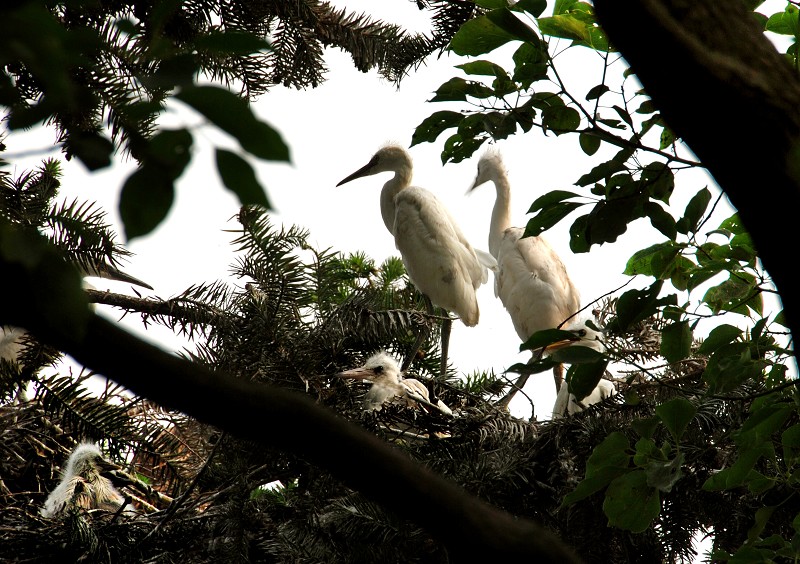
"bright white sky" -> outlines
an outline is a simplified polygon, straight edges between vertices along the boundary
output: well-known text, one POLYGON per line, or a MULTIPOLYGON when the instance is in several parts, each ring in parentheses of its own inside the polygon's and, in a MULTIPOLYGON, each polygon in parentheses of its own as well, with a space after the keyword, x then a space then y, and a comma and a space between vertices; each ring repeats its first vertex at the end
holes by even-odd
MULTIPOLYGON (((378 262, 398 252, 379 215, 379 191, 389 174, 363 178, 337 188, 336 183, 366 163, 375 151, 388 140, 409 146, 414 128, 435 110, 464 108, 426 103, 438 86, 454 76, 464 76, 454 65, 464 60, 446 55, 405 78, 399 91, 372 72, 364 75, 353 68, 349 56, 337 50, 328 50, 328 82, 308 92, 276 88, 255 103, 257 114, 281 132, 291 149, 291 165, 252 161, 275 209, 274 223, 295 224, 310 230, 312 245, 347 252, 364 251, 378 262)), ((236 229, 237 200, 224 189, 214 167, 213 144, 236 148, 235 144, 209 127, 195 128, 195 148, 191 167, 178 182, 176 201, 167 220, 153 233, 126 245, 135 254, 124 270, 154 286, 153 296, 169 298, 198 283, 224 279, 241 286, 247 281, 228 278, 234 255, 230 241, 236 236, 225 229, 236 229)), ((528 134, 519 134, 500 144, 511 181, 515 222, 522 227, 527 222, 526 210, 537 196, 554 189, 573 189, 578 176, 602 160, 586 157, 579 148, 576 136, 555 137, 533 130, 528 134)), ((486 250, 490 211, 494 201, 494 187, 489 183, 467 196, 481 151, 465 163, 441 165, 440 155, 445 136, 436 142, 410 148, 415 164, 414 183, 434 191, 449 208, 474 246, 486 250)), ((492 369, 498 373, 529 356, 518 352, 519 340, 490 280, 478 293, 482 319, 474 329, 455 321, 450 344, 451 363, 461 373, 492 369)), ((568 222, 545 234, 564 261, 587 304, 628 281, 621 273, 630 254, 661 239, 646 220, 641 220, 616 244, 593 248, 589 254, 573 255, 568 247, 568 222)), ((124 162, 104 171, 89 174, 79 162, 64 162, 63 199, 95 200, 106 209, 121 238, 123 232, 116 208, 120 187, 134 166, 124 162)), ((375 2, 342 0, 334 2, 388 21, 424 31, 428 23, 411 1, 375 2)), ((564 77, 581 97, 601 80, 602 67, 595 53, 576 47, 559 56, 570 70, 564 77)), ((556 394, 550 373, 531 377, 525 391, 535 402, 535 417, 548 420, 556 394)), ((716 191, 713 182, 696 171, 679 175, 672 214, 680 216, 689 198, 704 185, 716 191)), ((151 327, 145 332, 136 316, 121 321, 139 335, 172 351, 186 344, 165 328, 151 327)), ((53 139, 38 132, 14 135, 9 141, 10 154, 49 146, 53 139)), ((164 122, 169 125, 203 123, 199 115, 176 110, 164 122)), ((531 414, 529 402, 519 393, 510 407, 516 415, 527 417, 531 414)), ((129 293, 130 285, 93 279, 93 286, 129 293)), ((510 69, 510 50, 502 50, 492 59, 510 69)), ((44 154, 19 162, 17 172, 36 166, 44 154)), ((726 207, 709 225, 713 228, 732 211, 726 207)), ((633 281, 636 288, 648 285, 649 279, 633 281)), ((620 62, 613 69, 620 74, 624 68, 620 62)), ((118 312, 108 308, 109 316, 118 317, 118 312)))

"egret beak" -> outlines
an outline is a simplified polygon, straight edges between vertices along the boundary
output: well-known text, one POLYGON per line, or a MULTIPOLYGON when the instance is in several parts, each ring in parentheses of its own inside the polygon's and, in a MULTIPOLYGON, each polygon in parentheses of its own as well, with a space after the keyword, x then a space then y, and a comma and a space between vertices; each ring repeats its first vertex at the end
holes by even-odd
POLYGON ((340 186, 355 179, 372 174, 371 170, 377 163, 378 159, 377 154, 364 166, 355 172, 345 178, 339 182, 336 186, 340 186))
POLYGON ((127 274, 104 262, 100 262, 100 263, 89 265, 85 268, 87 275, 118 281, 125 282, 140 286, 154 291, 154 288, 148 284, 134 277, 127 274))
POLYGON ((372 380, 375 376, 375 372, 372 370, 361 368, 356 368, 335 374, 339 377, 362 380, 372 380))

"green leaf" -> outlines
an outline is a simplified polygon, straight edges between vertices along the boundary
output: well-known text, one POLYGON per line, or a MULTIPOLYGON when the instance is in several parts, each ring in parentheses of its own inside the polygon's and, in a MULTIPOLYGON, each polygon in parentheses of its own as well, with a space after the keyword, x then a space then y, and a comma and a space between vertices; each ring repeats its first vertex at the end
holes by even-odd
POLYGON ((533 236, 537 236, 556 224, 578 208, 585 204, 570 202, 562 202, 562 203, 551 205, 528 221, 523 237, 533 236))
POLYGON ((740 452, 740 456, 733 465, 714 474, 703 484, 702 489, 706 491, 721 491, 735 488, 744 484, 746 478, 758 460, 763 456, 769 456, 773 451, 771 444, 763 443, 761 445, 740 452))
POLYGON ((259 182, 254 170, 245 159, 233 152, 216 148, 216 162, 218 171, 225 186, 237 195, 241 205, 255 204, 271 210, 269 202, 264 189, 259 182))
POLYGON ((711 199, 711 192, 706 188, 697 192, 687 205, 683 216, 679 221, 679 231, 683 234, 696 231, 698 225, 711 199))
POLYGON ((573 108, 566 106, 559 106, 557 105, 548 107, 543 110, 542 122, 545 127, 551 130, 558 135, 567 132, 575 132, 580 125, 580 114, 573 108))
POLYGON ((111 162, 111 156, 114 150, 112 142, 104 136, 94 132, 82 132, 70 134, 65 144, 68 154, 74 154, 86 166, 88 170, 93 171, 110 166, 111 162))
POLYGON ((500 77, 508 78, 508 75, 504 69, 495 63, 485 60, 477 60, 458 65, 455 67, 462 69, 467 75, 474 75, 500 77))
POLYGON ((540 39, 534 30, 527 25, 509 9, 504 8, 490 11, 485 15, 488 19, 501 29, 508 33, 515 39, 529 43, 535 46, 539 45, 540 39))
MULTIPOLYGON (((601 358, 592 362, 588 362, 571 364, 567 374, 567 379, 569 387, 569 392, 574 395, 576 400, 580 401, 592 393, 597 386, 605 372, 608 364, 608 361, 601 358)), ((601 354, 596 351, 580 346, 574 346, 567 349, 586 349, 597 355, 601 354)))
POLYGON ((642 290, 630 290, 622 294, 617 303, 617 315, 609 321, 607 328, 614 332, 624 332, 634 324, 649 317, 657 312, 659 306, 676 304, 677 299, 674 295, 663 298, 658 297, 663 285, 663 281, 656 281, 650 286, 642 290))
POLYGON ((705 355, 711 355, 720 348, 731 343, 736 340, 742 335, 743 331, 737 327, 727 324, 721 324, 712 329, 708 336, 701 345, 698 350, 698 354, 705 355))
POLYGON ((651 439, 660 422, 660 418, 653 415, 652 417, 636 419, 631 424, 632 428, 643 438, 647 439, 651 439))
POLYGON ((520 345, 520 351, 529 350, 534 350, 556 343, 564 341, 575 341, 580 340, 574 332, 557 329, 548 329, 536 332, 520 345))
POLYGON ((154 230, 166 217, 171 207, 174 197, 174 189, 172 180, 164 174, 159 168, 151 166, 143 166, 128 177, 123 186, 119 202, 119 210, 121 219, 124 225, 125 236, 128 241, 147 234, 154 230))
POLYGON ((595 86, 590 89, 586 96, 587 101, 598 99, 604 94, 610 91, 610 88, 605 84, 600 84, 595 86))
POLYGON ((462 114, 458 112, 448 111, 438 111, 423 120, 416 128, 412 136, 411 146, 419 144, 423 142, 434 142, 442 132, 452 127, 456 127, 463 118, 462 114))
POLYGON ((279 133, 266 123, 258 119, 247 102, 229 90, 215 86, 192 86, 182 88, 175 97, 195 109, 218 127, 235 138, 244 150, 261 159, 290 162, 289 150, 279 133))
POLYGON ((660 352, 668 362, 675 363, 689 357, 691 352, 692 336, 692 332, 688 322, 682 321, 668 325, 663 328, 661 336, 660 352))
POLYGON ((526 12, 537 18, 543 13, 547 6, 547 0, 520 0, 509 7, 515 11, 523 10, 526 12))
POLYGON ((697 410, 693 404, 684 398, 675 398, 660 405, 655 409, 656 413, 670 432, 676 441, 680 440, 688 425, 695 415, 697 410))
POLYGON ((625 435, 619 432, 612 432, 595 448, 587 461, 585 477, 578 485, 574 491, 566 495, 561 505, 562 508, 581 500, 595 493, 605 487, 617 477, 629 471, 631 456, 628 451, 630 445, 625 435))
POLYGON ((599 148, 601 144, 600 138, 594 135, 590 135, 585 133, 579 133, 579 144, 581 148, 584 153, 590 156, 596 153, 599 148))
POLYGON ((490 18, 485 15, 466 21, 459 29, 450 41, 449 49, 459 56, 478 56, 486 54, 516 38, 493 22, 490 18))
POLYGON ((668 204, 675 187, 674 175, 671 169, 665 163, 657 162, 652 162, 645 166, 642 172, 641 177, 642 182, 646 185, 648 194, 654 199, 662 201, 668 204))
POLYGON ((608 518, 608 525, 638 533, 645 531, 660 512, 660 498, 658 489, 652 487, 647 484, 647 474, 642 470, 635 470, 614 479, 608 486, 603 507, 604 512, 608 518))

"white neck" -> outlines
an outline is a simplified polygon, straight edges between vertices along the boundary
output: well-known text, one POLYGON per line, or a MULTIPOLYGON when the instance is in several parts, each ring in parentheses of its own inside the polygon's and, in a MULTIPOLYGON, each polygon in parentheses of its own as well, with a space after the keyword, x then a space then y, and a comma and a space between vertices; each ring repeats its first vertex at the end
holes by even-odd
POLYGON ((412 172, 411 167, 407 166, 394 171, 395 173, 394 177, 387 181, 383 186, 380 197, 380 204, 381 214, 385 224, 390 233, 394 234, 394 226, 396 206, 395 205, 395 198, 399 192, 410 185, 412 172))
POLYGON ((511 226, 510 209, 511 205, 510 198, 510 185, 507 178, 504 174, 497 174, 493 180, 496 188, 496 200, 492 211, 489 235, 489 251, 496 258, 504 231, 511 226))

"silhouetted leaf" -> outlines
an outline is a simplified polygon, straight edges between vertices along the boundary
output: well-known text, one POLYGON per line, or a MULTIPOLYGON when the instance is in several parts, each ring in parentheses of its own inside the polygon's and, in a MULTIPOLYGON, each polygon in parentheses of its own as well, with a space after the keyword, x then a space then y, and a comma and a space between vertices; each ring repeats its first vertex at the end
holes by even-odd
POLYGON ((459 56, 479 56, 490 52, 516 38, 493 22, 485 15, 466 21, 450 41, 449 49, 459 56))
POLYGON ((423 120, 416 128, 412 136, 411 146, 419 144, 423 142, 434 142, 442 132, 449 128, 456 127, 464 117, 461 113, 450 111, 438 111, 423 120))
POLYGON ((171 207, 174 197, 174 189, 172 180, 156 167, 145 165, 129 176, 123 186, 120 197, 119 206, 120 217, 123 223, 125 236, 128 241, 147 234, 156 228, 166 217, 171 207))
POLYGON ((689 357, 691 352, 692 336, 692 332, 687 321, 673 323, 668 325, 662 329, 662 335, 660 347, 660 351, 667 361, 673 363, 678 362, 689 357))
POLYGON ((230 190, 236 194, 241 205, 256 204, 268 209, 272 209, 264 189, 258 180, 254 170, 246 160, 233 152, 217 148, 215 153, 217 168, 224 185, 230 190))
POLYGON ((278 132, 255 116, 247 102, 227 89, 215 86, 190 86, 182 89, 175 97, 198 111, 218 127, 238 140, 242 148, 257 157, 268 160, 290 161, 289 149, 278 132))

